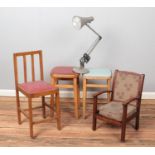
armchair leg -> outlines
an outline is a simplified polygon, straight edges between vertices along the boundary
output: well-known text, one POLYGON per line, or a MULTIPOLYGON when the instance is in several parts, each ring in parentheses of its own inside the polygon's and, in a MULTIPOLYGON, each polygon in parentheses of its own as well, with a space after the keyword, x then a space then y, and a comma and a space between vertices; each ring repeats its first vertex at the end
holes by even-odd
POLYGON ((126 126, 127 110, 127 106, 123 106, 123 115, 122 120, 121 133, 121 142, 125 142, 125 138, 126 126))
POLYGON ((95 115, 93 115, 93 123, 92 130, 96 131, 94 130, 96 130, 96 126, 97 120, 95 115))
POLYGON ((139 111, 136 117, 135 124, 135 129, 138 130, 139 128, 139 111))
POLYGON ((124 142, 125 142, 125 137, 126 127, 126 123, 124 122, 122 123, 121 136, 121 141, 124 142))
POLYGON ((92 128, 95 132, 96 128, 97 118, 96 119, 97 107, 97 98, 94 98, 93 109, 93 124, 92 128))

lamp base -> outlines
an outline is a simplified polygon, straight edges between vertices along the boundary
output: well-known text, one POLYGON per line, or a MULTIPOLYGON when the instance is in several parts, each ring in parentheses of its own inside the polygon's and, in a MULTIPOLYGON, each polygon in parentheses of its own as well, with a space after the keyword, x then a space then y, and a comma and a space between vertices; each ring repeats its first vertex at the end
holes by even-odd
POLYGON ((82 74, 89 73, 89 70, 85 68, 75 67, 73 69, 74 72, 82 74))

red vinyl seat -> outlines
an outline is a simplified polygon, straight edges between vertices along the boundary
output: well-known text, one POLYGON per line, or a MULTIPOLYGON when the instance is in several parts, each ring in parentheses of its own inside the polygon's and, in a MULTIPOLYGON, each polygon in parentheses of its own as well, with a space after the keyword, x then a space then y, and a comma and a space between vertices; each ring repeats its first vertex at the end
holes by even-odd
POLYGON ((51 72, 51 74, 57 74, 70 75, 74 75, 78 73, 73 72, 73 67, 67 66, 56 66, 58 67, 54 67, 51 72))
POLYGON ((51 84, 46 83, 48 82, 42 81, 33 81, 35 82, 31 82, 23 83, 18 85, 20 89, 21 89, 28 94, 30 94, 35 95, 33 94, 37 95, 36 94, 45 92, 48 93, 48 92, 51 93, 49 92, 59 89, 53 86, 51 86, 51 84))

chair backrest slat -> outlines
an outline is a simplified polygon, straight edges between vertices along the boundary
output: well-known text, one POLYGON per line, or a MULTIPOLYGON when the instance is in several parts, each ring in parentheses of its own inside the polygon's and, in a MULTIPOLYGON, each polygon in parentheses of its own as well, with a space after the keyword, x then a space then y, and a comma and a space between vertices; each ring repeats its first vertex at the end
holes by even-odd
POLYGON ((27 82, 27 68, 26 55, 24 55, 23 58, 23 63, 24 75, 24 82, 27 82))
POLYGON ((32 81, 35 81, 36 80, 35 75, 35 58, 34 60, 35 55, 39 55, 39 62, 40 66, 39 64, 40 74, 40 80, 43 80, 44 79, 43 70, 43 64, 42 51, 40 50, 36 51, 24 52, 17 53, 14 53, 14 69, 15 81, 16 87, 19 82, 18 71, 18 62, 17 58, 20 57, 24 58, 22 59, 23 61, 24 77, 24 82, 28 82, 27 73, 27 61, 26 57, 29 56, 31 57, 31 69, 32 77, 32 81))
POLYGON ((32 77, 32 81, 35 81, 35 74, 34 61, 34 55, 32 53, 31 58, 31 65, 32 77))
POLYGON ((40 67, 40 80, 44 80, 43 71, 43 65, 42 52, 40 52, 39 55, 40 67))
POLYGON ((17 90, 18 80, 18 71, 17 58, 15 54, 13 56, 14 67, 14 71, 15 83, 16 88, 17 90))

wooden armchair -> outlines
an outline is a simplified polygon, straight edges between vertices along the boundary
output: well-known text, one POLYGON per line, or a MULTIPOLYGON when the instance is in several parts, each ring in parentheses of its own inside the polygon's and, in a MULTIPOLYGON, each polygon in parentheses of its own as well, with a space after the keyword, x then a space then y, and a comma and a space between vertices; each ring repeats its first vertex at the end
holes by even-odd
POLYGON ((141 99, 143 87, 144 79, 145 75, 143 74, 139 74, 131 72, 115 70, 112 88, 112 90, 110 91, 102 91, 94 95, 93 112, 93 127, 92 125, 93 130, 96 130, 96 123, 97 119, 99 119, 111 124, 121 126, 121 141, 124 142, 125 140, 125 136, 126 126, 127 122, 128 122, 134 118, 136 119, 135 125, 135 129, 138 130, 139 128, 139 121, 140 111, 141 99), (111 98, 110 102, 106 104, 101 106, 98 109, 97 104, 97 99, 100 94, 111 92, 111 98))
POLYGON ((36 121, 33 120, 33 115, 32 110, 38 108, 42 108, 43 119, 44 118, 46 118, 46 111, 45 107, 49 107, 51 116, 53 116, 53 104, 54 99, 53 97, 55 96, 56 105, 57 121, 57 127, 60 131, 61 127, 60 120, 60 110, 59 95, 59 91, 57 87, 52 86, 44 81, 43 69, 43 65, 42 52, 41 50, 37 51, 32 51, 28 52, 14 53, 13 57, 14 59, 14 71, 15 79, 16 97, 17 109, 18 123, 21 124, 21 113, 28 118, 29 122, 30 130, 30 135, 33 139, 34 138, 33 131, 33 125, 47 121, 47 119, 36 121), (25 109, 21 108, 19 94, 19 92, 23 93, 28 99, 28 109, 25 109), (19 82, 19 75, 21 75, 21 73, 19 70, 20 66, 19 68, 18 60, 19 58, 23 58, 20 60, 23 60, 24 82, 20 83, 19 82), (39 57, 39 63, 40 79, 38 80, 36 80, 35 71, 36 66, 35 65, 35 57, 39 57), (42 105, 37 107, 32 108, 32 98, 36 98, 37 97, 41 97, 42 99, 42 105), (27 57, 29 57, 31 61, 31 70, 32 80, 28 81, 27 70, 27 57), (46 95, 50 95, 51 97, 50 101, 50 105, 45 102, 45 97, 46 95))

